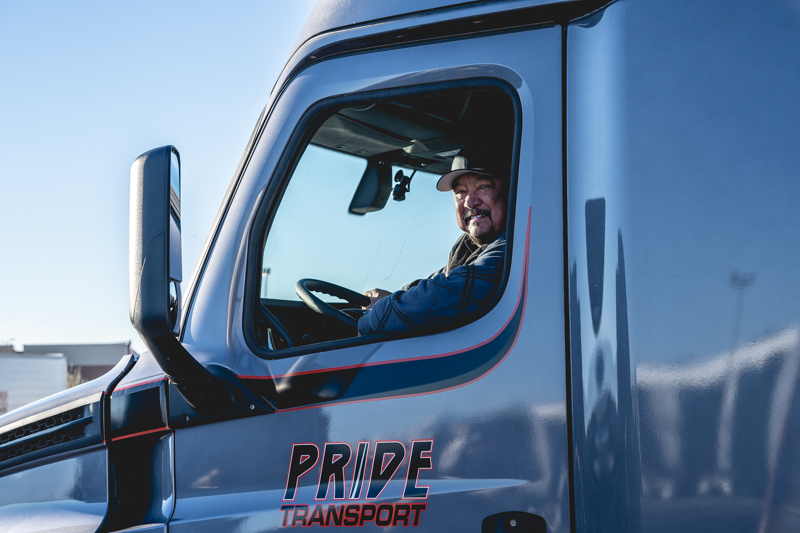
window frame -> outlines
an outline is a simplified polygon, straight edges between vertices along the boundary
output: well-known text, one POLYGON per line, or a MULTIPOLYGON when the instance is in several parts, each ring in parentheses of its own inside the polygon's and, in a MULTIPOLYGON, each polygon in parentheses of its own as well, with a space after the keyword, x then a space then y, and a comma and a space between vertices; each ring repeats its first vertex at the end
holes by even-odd
MULTIPOLYGON (((409 333, 401 336, 385 334, 379 334, 328 341, 277 350, 271 350, 264 346, 256 333, 257 321, 256 306, 260 301, 261 271, 263 267, 263 249, 276 215, 297 165, 315 132, 337 110, 355 105, 361 105, 381 101, 445 93, 456 93, 468 90, 488 89, 503 92, 509 99, 513 108, 514 120, 508 193, 507 218, 507 228, 514 228, 515 220, 522 114, 519 96, 510 84, 502 79, 479 77, 373 91, 332 96, 314 103, 305 111, 293 130, 270 177, 248 231, 242 320, 243 336, 248 347, 253 354, 264 360, 275 360, 351 347, 447 332, 460 328, 409 333)), ((472 317, 468 325, 486 315, 494 308, 505 292, 508 283, 513 249, 513 231, 506 230, 506 260, 498 289, 489 304, 472 317)))

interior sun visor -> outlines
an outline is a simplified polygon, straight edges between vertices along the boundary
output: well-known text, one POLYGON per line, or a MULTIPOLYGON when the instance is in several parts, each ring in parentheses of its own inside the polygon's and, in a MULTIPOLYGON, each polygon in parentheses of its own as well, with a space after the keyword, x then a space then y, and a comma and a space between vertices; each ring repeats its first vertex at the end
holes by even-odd
POLYGON ((392 191, 392 178, 391 165, 373 159, 368 161, 367 166, 361 179, 348 209, 349 213, 361 216, 369 212, 373 212, 383 209, 392 191))

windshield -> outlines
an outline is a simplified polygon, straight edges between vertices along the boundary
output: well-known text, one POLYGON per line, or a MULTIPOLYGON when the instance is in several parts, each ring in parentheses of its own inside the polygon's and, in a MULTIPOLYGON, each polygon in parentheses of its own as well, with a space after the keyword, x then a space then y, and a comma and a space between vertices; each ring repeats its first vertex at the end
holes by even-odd
MULTIPOLYGON (((426 277, 446 264, 449 250, 460 233, 455 219, 451 194, 439 192, 434 188, 439 175, 417 171, 414 175, 404 201, 388 200, 383 209, 360 216, 348 213, 348 208, 367 164, 365 159, 309 144, 297 165, 274 220, 264 248, 261 293, 262 298, 296 300, 295 283, 302 278, 323 279, 359 292, 378 287, 395 290, 416 279, 426 277)), ((407 177, 411 170, 392 167, 393 177, 401 169, 407 177)))

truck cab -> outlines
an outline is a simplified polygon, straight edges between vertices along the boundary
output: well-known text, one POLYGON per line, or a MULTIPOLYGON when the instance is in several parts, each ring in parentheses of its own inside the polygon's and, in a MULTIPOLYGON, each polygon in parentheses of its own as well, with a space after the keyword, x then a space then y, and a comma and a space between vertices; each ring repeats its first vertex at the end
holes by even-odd
POLYGON ((260 116, 193 274, 184 279, 181 257, 181 179, 180 151, 171 145, 142 153, 131 168, 130 315, 149 351, 125 358, 108 374, 0 417, 0 522, 4 531, 85 531, 256 532, 318 527, 500 532, 637 531, 795 531, 798 525, 800 413, 795 394, 800 363, 799 180, 800 10, 781 0, 763 5, 648 1, 357 2, 320 0, 260 116), (398 298, 447 265, 452 244, 462 235, 451 192, 437 190, 437 181, 475 144, 489 151, 504 171, 504 255, 491 291, 449 315, 433 306, 424 321, 406 317, 405 327, 364 333, 365 291, 382 287, 398 298))

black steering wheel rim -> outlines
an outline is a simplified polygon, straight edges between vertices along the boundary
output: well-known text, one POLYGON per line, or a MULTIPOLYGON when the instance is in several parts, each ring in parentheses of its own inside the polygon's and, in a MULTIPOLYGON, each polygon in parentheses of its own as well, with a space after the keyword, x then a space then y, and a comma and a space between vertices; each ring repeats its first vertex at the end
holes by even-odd
POLYGON ((306 278, 298 281, 295 288, 297 294, 304 303, 315 312, 319 313, 332 318, 357 329, 358 321, 317 297, 312 291, 324 293, 339 298, 343 299, 353 306, 362 307, 370 304, 370 298, 364 295, 335 284, 319 280, 306 278))

